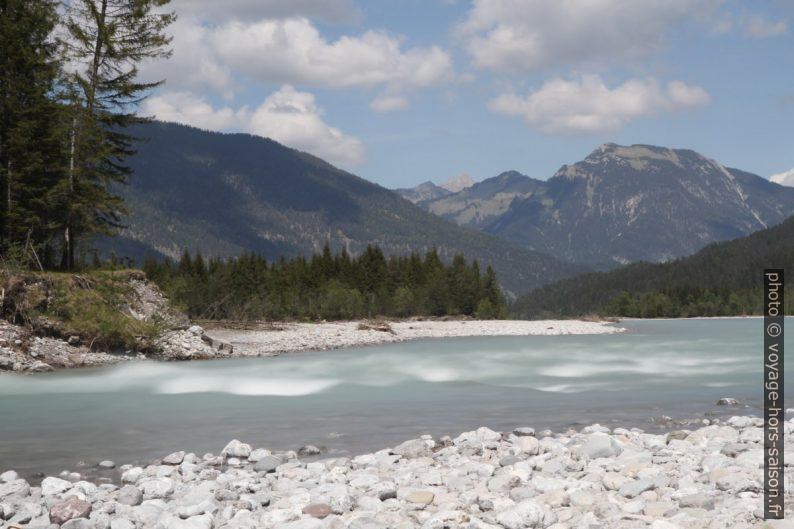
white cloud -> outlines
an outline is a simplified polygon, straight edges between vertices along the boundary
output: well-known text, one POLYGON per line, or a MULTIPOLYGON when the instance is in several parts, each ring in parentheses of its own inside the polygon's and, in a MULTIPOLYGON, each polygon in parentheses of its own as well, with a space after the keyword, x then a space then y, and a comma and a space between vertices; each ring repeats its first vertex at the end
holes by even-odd
POLYGON ((327 41, 307 18, 282 20, 264 20, 252 23, 230 22, 214 30, 211 36, 211 45, 222 62, 253 79, 266 82, 290 83, 332 87, 371 86, 382 84, 419 87, 433 85, 451 79, 453 72, 452 62, 449 55, 439 47, 401 49, 400 39, 384 32, 368 31, 359 37, 344 36, 332 42, 327 41))
POLYGON ((456 29, 456 33, 464 42, 476 66, 483 69, 513 73, 523 73, 560 64, 614 60, 641 57, 660 48, 668 28, 684 20, 700 18, 712 13, 721 0, 573 0, 475 0, 467 17, 456 29))
POLYGON ((407 98, 400 96, 382 96, 373 100, 370 104, 371 110, 378 113, 387 113, 406 109, 409 105, 407 98))
POLYGON ((157 120, 188 124, 202 129, 219 131, 234 129, 238 129, 249 120, 249 112, 247 106, 236 110, 227 106, 219 109, 214 108, 209 102, 188 92, 168 92, 163 94, 151 97, 144 101, 143 109, 145 114, 155 116, 157 120))
POLYGON ((289 146, 312 153, 332 163, 348 166, 357 165, 363 163, 365 156, 363 144, 359 139, 346 135, 339 130, 326 124, 321 117, 322 110, 317 106, 313 94, 298 91, 287 84, 277 92, 269 96, 253 114, 248 125, 248 130, 253 133, 274 139, 289 146))
POLYGON ((780 184, 786 186, 790 186, 794 187, 794 168, 793 168, 786 171, 772 175, 769 179, 772 182, 780 184))
POLYGON ((784 35, 787 31, 787 25, 785 21, 774 21, 769 19, 763 14, 755 14, 747 17, 743 20, 743 29, 745 36, 753 38, 769 38, 784 35))
POLYGON ((359 139, 345 134, 340 130, 327 124, 322 118, 322 109, 317 105, 313 94, 299 91, 286 84, 276 92, 267 97, 261 105, 252 112, 246 106, 236 110, 229 107, 215 108, 205 100, 189 93, 167 93, 149 98, 144 103, 144 113, 160 120, 177 122, 211 130, 226 131, 244 131, 273 139, 287 146, 308 152, 335 164, 348 167, 362 164, 365 158, 364 145, 359 139))
POLYGON ((368 31, 357 37, 343 36, 334 41, 326 40, 307 18, 264 19, 253 22, 230 20, 216 26, 204 24, 198 19, 185 16, 179 19, 172 27, 174 54, 169 60, 144 65, 141 76, 145 79, 165 79, 168 90, 210 91, 231 99, 241 86, 249 85, 253 82, 302 85, 318 87, 357 87, 386 86, 392 90, 397 90, 431 86, 451 80, 455 76, 452 60, 448 53, 439 47, 404 48, 401 38, 379 31, 368 31))
POLYGON ((146 80, 165 80, 168 91, 185 91, 210 92, 223 95, 227 99, 231 99, 238 86, 231 69, 220 60, 211 45, 210 38, 213 30, 194 19, 181 16, 168 30, 173 37, 172 45, 173 53, 170 59, 144 63, 141 68, 141 77, 146 80))
POLYGON ((361 12, 352 0, 226 0, 222 1, 214 0, 176 0, 167 8, 175 10, 180 16, 199 16, 211 21, 234 19, 245 20, 264 18, 282 18, 296 16, 303 16, 338 23, 359 21, 361 12))
POLYGON ((500 95, 489 102, 489 107, 492 111, 506 115, 523 117, 530 126, 550 135, 565 134, 599 133, 619 130, 635 119, 664 111, 674 111, 695 108, 709 103, 710 97, 704 89, 677 81, 663 85, 654 79, 632 79, 614 88, 609 88, 598 75, 586 75, 575 81, 556 79, 547 82, 538 90, 525 97, 509 94, 500 95))

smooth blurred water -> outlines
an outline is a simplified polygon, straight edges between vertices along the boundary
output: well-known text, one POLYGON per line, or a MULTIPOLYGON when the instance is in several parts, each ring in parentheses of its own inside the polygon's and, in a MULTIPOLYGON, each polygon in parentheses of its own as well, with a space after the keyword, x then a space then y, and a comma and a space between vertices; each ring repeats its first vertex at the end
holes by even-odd
POLYGON ((25 474, 73 469, 79 460, 91 465, 106 458, 121 463, 146 461, 179 449, 197 452, 218 451, 232 438, 271 449, 296 449, 306 443, 325 446, 331 454, 355 454, 379 449, 425 433, 453 435, 483 425, 499 430, 522 426, 559 430, 598 422, 612 426, 634 426, 654 430, 653 417, 694 418, 713 415, 761 413, 762 319, 751 319, 623 321, 627 334, 581 336, 487 337, 419 341, 334 351, 295 353, 277 357, 176 363, 135 363, 106 368, 63 371, 32 376, 0 375, 0 470, 13 469, 25 474), (742 400, 740 409, 714 406, 715 399, 728 395, 742 400))

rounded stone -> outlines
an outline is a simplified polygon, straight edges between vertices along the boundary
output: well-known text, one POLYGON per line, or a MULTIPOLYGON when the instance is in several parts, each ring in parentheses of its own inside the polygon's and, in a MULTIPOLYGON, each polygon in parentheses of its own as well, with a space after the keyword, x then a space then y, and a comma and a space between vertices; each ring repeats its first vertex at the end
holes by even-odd
POLYGON ((303 513, 318 519, 323 519, 333 513, 332 509, 330 505, 323 503, 316 503, 305 506, 302 511, 303 513))
POLYGON ((47 496, 51 496, 60 494, 72 488, 73 484, 70 482, 59 478, 51 477, 47 477, 42 481, 41 486, 42 495, 47 496))
POLYGON ((9 483, 18 479, 19 477, 18 473, 12 470, 11 470, 1 473, 0 476, 0 482, 5 483, 9 483))
POLYGON ((249 444, 243 443, 235 439, 228 443, 221 453, 223 456, 230 457, 234 457, 238 458, 247 459, 252 452, 252 448, 249 444))
POLYGON ((500 466, 504 467, 507 466, 511 466, 523 460, 518 457, 513 455, 509 455, 500 459, 499 462, 500 466))
POLYGON ((143 493, 138 487, 131 485, 126 485, 119 490, 117 498, 117 502, 124 505, 132 506, 136 506, 141 504, 143 497, 143 493))
POLYGON ((535 429, 530 427, 521 427, 513 430, 513 434, 519 437, 526 436, 530 436, 534 437, 535 435, 535 429))
POLYGON ((259 472, 272 473, 282 464, 282 460, 275 456, 269 455, 264 457, 255 463, 253 469, 254 471, 259 472))
POLYGON ((427 505, 431 503, 436 495, 430 491, 413 491, 406 496, 406 501, 410 503, 421 504, 427 505))
POLYGON ((185 455, 185 451, 177 451, 179 452, 174 452, 170 454, 163 458, 162 463, 165 465, 178 465, 182 463, 184 459, 185 455))
POLYGON ((429 442, 421 439, 412 439, 404 442, 394 448, 392 452, 406 458, 410 458, 431 457, 433 453, 429 442))
POLYGON ((49 518, 52 523, 61 525, 70 520, 77 518, 86 518, 91 514, 92 506, 88 501, 81 500, 73 496, 66 500, 53 505, 49 512, 49 518))
POLYGON ((581 457, 588 459, 594 459, 606 457, 612 457, 620 454, 623 450, 621 446, 609 435, 601 432, 597 432, 589 435, 585 443, 579 448, 578 452, 581 457))
POLYGON ((298 455, 302 457, 307 456, 313 456, 321 454, 321 449, 313 445, 306 445, 301 447, 298 451, 298 455))

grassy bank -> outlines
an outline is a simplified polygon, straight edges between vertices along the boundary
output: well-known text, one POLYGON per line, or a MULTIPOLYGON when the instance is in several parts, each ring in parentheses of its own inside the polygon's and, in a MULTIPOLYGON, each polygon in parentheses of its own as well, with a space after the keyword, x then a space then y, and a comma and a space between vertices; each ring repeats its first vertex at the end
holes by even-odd
POLYGON ((140 284, 145 284, 145 276, 141 271, 133 270, 108 271, 100 270, 81 273, 35 272, 12 270, 0 270, 0 287, 2 294, 2 317, 9 322, 25 326, 36 334, 65 338, 77 337, 79 342, 93 349, 101 348, 106 350, 121 349, 148 350, 163 329, 163 322, 141 316, 140 308, 141 302, 140 284))

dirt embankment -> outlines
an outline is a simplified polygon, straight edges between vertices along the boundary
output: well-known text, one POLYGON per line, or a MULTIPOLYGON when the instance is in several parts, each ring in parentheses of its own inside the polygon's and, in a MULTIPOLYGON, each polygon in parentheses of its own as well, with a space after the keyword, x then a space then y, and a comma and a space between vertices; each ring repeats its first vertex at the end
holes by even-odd
POLYGON ((138 270, 96 271, 82 274, 21 272, 4 270, 0 272, 0 371, 27 372, 49 371, 54 369, 103 365, 139 358, 180 359, 215 357, 232 352, 230 346, 207 337, 200 326, 191 326, 187 317, 173 307, 159 289, 138 270))

